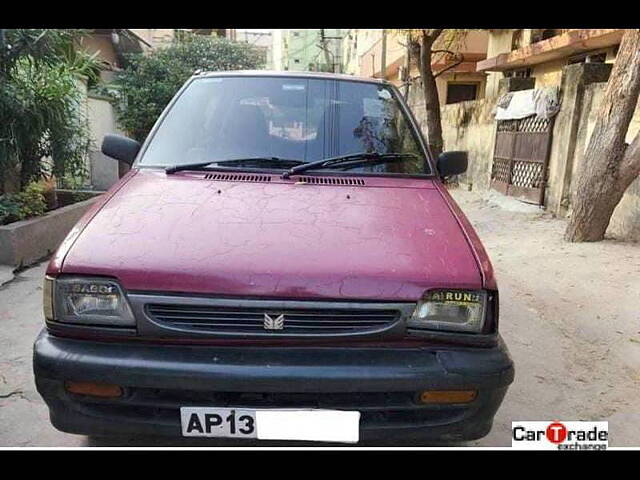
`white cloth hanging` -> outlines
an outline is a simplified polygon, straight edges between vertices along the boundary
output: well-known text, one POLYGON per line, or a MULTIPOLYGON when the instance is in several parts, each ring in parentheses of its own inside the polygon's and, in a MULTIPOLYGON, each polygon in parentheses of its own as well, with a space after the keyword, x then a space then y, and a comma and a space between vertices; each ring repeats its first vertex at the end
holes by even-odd
POLYGON ((559 87, 548 87, 546 88, 525 90, 506 93, 498 99, 495 116, 496 120, 505 120, 520 119, 535 115, 539 118, 549 119, 558 113, 560 107, 559 100, 559 87))

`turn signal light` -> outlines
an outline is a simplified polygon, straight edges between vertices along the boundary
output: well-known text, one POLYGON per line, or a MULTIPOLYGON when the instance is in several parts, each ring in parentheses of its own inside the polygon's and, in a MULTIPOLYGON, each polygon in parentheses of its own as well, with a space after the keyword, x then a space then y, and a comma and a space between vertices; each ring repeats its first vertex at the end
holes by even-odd
POLYGON ((121 387, 117 385, 102 383, 87 382, 67 381, 65 383, 65 387, 68 392, 76 394, 107 398, 120 397, 123 392, 121 387))
POLYGON ((445 404, 468 403, 472 402, 477 396, 477 390, 433 390, 431 391, 423 391, 420 395, 419 402, 426 404, 445 404))

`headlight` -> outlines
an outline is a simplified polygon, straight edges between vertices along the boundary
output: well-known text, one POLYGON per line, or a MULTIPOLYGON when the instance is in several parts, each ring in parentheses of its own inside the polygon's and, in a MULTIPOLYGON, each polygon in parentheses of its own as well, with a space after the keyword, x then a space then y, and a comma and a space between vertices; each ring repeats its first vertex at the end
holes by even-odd
POLYGON ((408 328, 446 331, 478 333, 482 331, 486 315, 487 299, 487 293, 483 291, 451 290, 436 290, 427 292, 423 298, 418 304, 414 313, 407 323, 408 328))
POLYGON ((55 279, 46 278, 44 287, 45 317, 49 320, 53 319, 57 322, 90 325, 98 325, 131 327, 135 325, 135 320, 124 293, 116 281, 107 279, 72 277, 55 279), (53 311, 48 311, 48 304, 53 306, 53 311), (49 298, 51 290, 53 294, 53 301, 49 298))

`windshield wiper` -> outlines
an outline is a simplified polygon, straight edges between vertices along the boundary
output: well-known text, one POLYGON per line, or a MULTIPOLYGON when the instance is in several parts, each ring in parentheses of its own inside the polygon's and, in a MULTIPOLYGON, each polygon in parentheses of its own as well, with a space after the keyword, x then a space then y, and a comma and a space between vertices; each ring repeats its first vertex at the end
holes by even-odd
POLYGON ((354 154, 346 155, 324 159, 295 166, 286 171, 282 175, 283 178, 287 178, 291 175, 313 169, 320 169, 332 167, 348 167, 370 163, 382 163, 407 158, 419 158, 418 155, 411 153, 395 153, 362 152, 354 154))
POLYGON ((251 158, 247 158, 211 161, 176 165, 165 168, 165 172, 168 174, 186 170, 196 170, 203 169, 208 166, 214 164, 224 165, 226 164, 243 163, 250 162, 263 163, 283 165, 284 164, 288 166, 292 164, 298 166, 306 163, 299 160, 276 157, 253 157, 251 158))

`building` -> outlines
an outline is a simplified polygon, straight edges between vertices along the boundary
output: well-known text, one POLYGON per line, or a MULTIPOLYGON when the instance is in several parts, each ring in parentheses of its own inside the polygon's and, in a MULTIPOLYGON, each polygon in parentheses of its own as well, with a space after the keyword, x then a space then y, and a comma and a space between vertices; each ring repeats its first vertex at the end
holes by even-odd
POLYGON ((233 39, 235 29, 128 29, 154 48, 159 48, 171 44, 175 38, 183 32, 187 32, 207 36, 215 36, 233 39))
POLYGON ((270 70, 274 69, 273 62, 273 34, 271 30, 247 30, 236 29, 232 31, 230 38, 235 41, 249 44, 259 49, 264 54, 265 69, 270 70))
POLYGON ((379 29, 350 29, 345 32, 342 43, 343 73, 354 75, 359 75, 368 76, 361 68, 361 58, 378 42, 382 41, 383 30, 379 29))
MULTIPOLYGON (((87 163, 87 177, 84 181, 86 187, 95 190, 106 190, 117 181, 126 170, 127 166, 104 156, 99 149, 104 135, 108 133, 122 133, 117 126, 116 117, 110 99, 94 92, 88 88, 87 82, 81 82, 81 87, 86 94, 83 107, 88 121, 92 144, 87 163)), ((115 74, 123 67, 126 54, 139 53, 145 53, 152 49, 151 43, 146 39, 130 29, 95 29, 89 31, 87 35, 80 39, 78 48, 92 54, 96 53, 103 66, 100 76, 105 85, 111 82, 115 74)))
POLYGON ((497 95, 499 81, 503 78, 532 78, 530 87, 559 86, 562 76, 562 69, 567 65, 578 63, 613 63, 624 31, 620 29, 524 29, 520 30, 502 29, 489 30, 487 53, 487 58, 477 63, 477 71, 488 74, 486 91, 488 96, 497 95))
POLYGON ((344 34, 344 30, 336 29, 307 29, 293 30, 280 29, 272 31, 273 45, 273 69, 278 70, 305 71, 320 71, 340 73, 342 69, 342 41, 344 34))
POLYGON ((143 53, 149 51, 152 47, 148 40, 140 36, 130 29, 95 29, 90 31, 87 35, 81 38, 79 42, 79 48, 93 54, 98 53, 98 59, 102 62, 104 69, 101 73, 101 78, 105 83, 109 83, 113 76, 121 67, 124 61, 124 55, 131 53, 143 53))
MULTIPOLYGON (((418 67, 413 60, 409 67, 406 63, 406 43, 404 35, 399 31, 371 30, 349 30, 345 35, 343 45, 344 72, 352 74, 371 77, 384 78, 397 85, 401 85, 405 82, 419 77, 418 67)), ((454 103, 461 101, 483 98, 487 74, 476 72, 476 62, 486 59, 487 51, 488 33, 484 31, 472 30, 459 38, 455 48, 451 48, 458 54, 454 57, 434 53, 432 66, 435 72, 451 67, 436 79, 441 104, 454 103)), ((444 35, 436 42, 435 49, 442 49, 446 39, 444 35)))
MULTIPOLYGON (((566 217, 572 213, 572 201, 579 186, 576 180, 581 169, 585 167, 584 158, 605 97, 608 79, 616 60, 618 48, 625 31, 620 29, 533 29, 529 30, 488 30, 487 58, 477 61, 476 72, 487 76, 484 98, 441 106, 442 130, 445 150, 463 150, 469 153, 469 170, 458 179, 467 188, 475 190, 492 190, 538 206, 559 217, 566 217), (510 104, 515 97, 527 104, 536 103, 535 114, 496 119, 497 108, 510 104), (539 111, 536 99, 551 99, 551 109, 539 111)), ((606 235, 621 240, 640 241, 640 177, 630 185, 612 215, 606 235)), ((425 110, 418 85, 415 81, 408 94, 408 101, 423 129, 425 124, 425 110)), ((640 130, 640 103, 636 108, 626 133, 626 142, 631 143, 640 130)))

